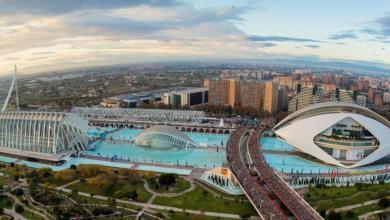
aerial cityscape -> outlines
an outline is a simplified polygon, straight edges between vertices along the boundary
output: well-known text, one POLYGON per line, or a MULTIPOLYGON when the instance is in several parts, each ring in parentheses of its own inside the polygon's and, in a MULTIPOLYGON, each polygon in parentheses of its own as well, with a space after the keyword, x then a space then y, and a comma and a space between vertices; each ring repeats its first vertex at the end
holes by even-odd
POLYGON ((385 0, 353 1, 266 0, 262 1, 119 0, 115 1, 92 0, 86 1, 0 0, 0 219, 31 220, 99 219, 174 220, 188 219, 335 220, 370 219, 390 220, 390 37, 390 2, 385 0))

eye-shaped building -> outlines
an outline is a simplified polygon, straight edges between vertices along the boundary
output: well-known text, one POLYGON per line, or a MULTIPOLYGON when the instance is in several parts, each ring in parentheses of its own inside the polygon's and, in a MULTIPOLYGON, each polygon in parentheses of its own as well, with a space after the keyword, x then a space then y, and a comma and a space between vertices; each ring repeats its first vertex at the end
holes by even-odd
POLYGON ((276 134, 290 144, 294 146, 297 151, 309 155, 326 163, 345 168, 352 168, 364 166, 371 164, 389 155, 390 153, 390 123, 387 119, 376 113, 364 107, 353 104, 334 102, 327 102, 312 105, 294 112, 277 124, 274 128, 276 134))

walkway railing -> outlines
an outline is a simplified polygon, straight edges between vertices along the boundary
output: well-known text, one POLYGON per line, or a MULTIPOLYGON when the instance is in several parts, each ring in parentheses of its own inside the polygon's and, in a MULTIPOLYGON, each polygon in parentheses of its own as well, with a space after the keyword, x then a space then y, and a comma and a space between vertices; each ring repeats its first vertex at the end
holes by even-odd
POLYGON ((265 185, 255 176, 253 176, 246 166, 245 162, 241 156, 241 154, 245 149, 241 150, 240 148, 246 148, 247 144, 242 143, 242 138, 245 134, 249 132, 249 128, 241 127, 236 130, 230 137, 228 143, 227 153, 227 157, 231 171, 246 195, 262 219, 287 219, 287 215, 282 211, 279 205, 276 201, 271 198, 270 193, 267 189, 265 185))
POLYGON ((275 194, 294 215, 298 219, 306 220, 310 220, 323 219, 302 197, 285 182, 273 168, 269 167, 267 163, 263 157, 259 152, 259 140, 264 129, 256 129, 251 135, 249 139, 249 153, 250 157, 253 162, 254 169, 256 170, 262 181, 264 181, 268 188, 274 192, 275 194))

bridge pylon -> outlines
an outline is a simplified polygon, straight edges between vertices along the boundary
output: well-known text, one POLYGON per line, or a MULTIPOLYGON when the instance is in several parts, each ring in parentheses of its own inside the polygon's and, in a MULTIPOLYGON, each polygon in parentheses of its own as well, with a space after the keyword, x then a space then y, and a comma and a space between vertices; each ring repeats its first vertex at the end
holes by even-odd
POLYGON ((17 77, 17 67, 15 64, 14 69, 14 73, 12 81, 8 94, 4 103, 1 110, 3 112, 5 111, 8 105, 10 99, 12 95, 12 92, 15 91, 16 106, 16 110, 18 111, 20 110, 19 105, 19 96, 18 92, 17 77))

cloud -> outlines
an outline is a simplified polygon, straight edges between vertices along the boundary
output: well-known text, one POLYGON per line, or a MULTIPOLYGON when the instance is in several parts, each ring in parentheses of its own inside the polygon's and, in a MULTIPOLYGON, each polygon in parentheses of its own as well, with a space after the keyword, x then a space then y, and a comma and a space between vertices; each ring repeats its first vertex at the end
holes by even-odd
POLYGON ((390 37, 390 13, 386 13, 388 14, 384 16, 375 20, 375 21, 379 26, 379 31, 382 35, 386 37, 390 37))
POLYGON ((368 23, 371 25, 361 28, 359 32, 370 35, 375 37, 373 40, 381 42, 386 41, 390 38, 390 12, 383 16, 376 19, 368 23))
POLYGON ((0 3, 0 14, 13 14, 17 13, 28 14, 51 15, 61 14, 68 13, 74 11, 79 11, 87 9, 101 9, 103 10, 141 5, 147 5, 163 7, 166 6, 178 5, 179 3, 173 0, 116 0, 112 1, 106 0, 65 0, 67 1, 47 0, 2 0, 0 3))
POLYGON ((318 45, 303 45, 310 48, 320 48, 320 46, 318 45))
POLYGON ((321 41, 312 39, 304 38, 300 38, 281 36, 250 36, 248 39, 252 41, 263 41, 280 42, 323 42, 321 41))
POLYGON ((335 34, 329 37, 329 39, 334 40, 349 39, 356 39, 358 38, 356 34, 352 32, 345 32, 341 33, 335 34))
POLYGON ((259 46, 262 47, 266 48, 267 47, 272 47, 277 46, 277 44, 269 42, 264 42, 266 43, 260 43, 259 46))

